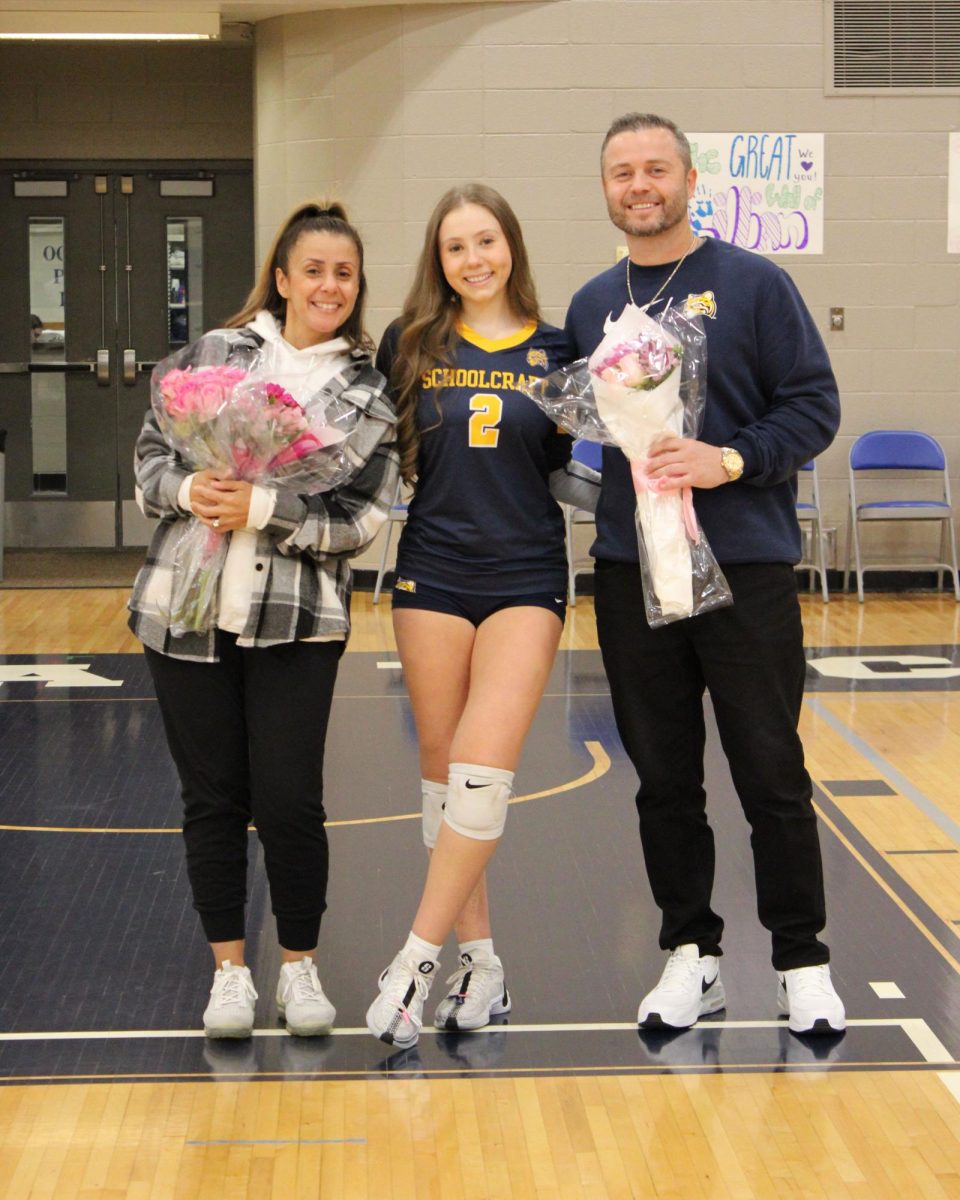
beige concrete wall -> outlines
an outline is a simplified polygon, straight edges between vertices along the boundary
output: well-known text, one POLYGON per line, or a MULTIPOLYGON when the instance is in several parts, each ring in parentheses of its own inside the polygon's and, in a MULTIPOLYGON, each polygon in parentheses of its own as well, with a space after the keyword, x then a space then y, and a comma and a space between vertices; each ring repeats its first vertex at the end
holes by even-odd
POLYGON ((612 262, 618 238, 607 220, 597 177, 598 142, 612 117, 633 109, 658 111, 699 132, 743 129, 822 131, 826 134, 825 251, 818 258, 780 260, 798 283, 827 342, 841 384, 844 407, 842 434, 820 463, 828 521, 840 528, 842 549, 846 504, 846 456, 853 437, 871 427, 920 427, 945 441, 955 480, 960 470, 960 347, 960 261, 946 253, 947 132, 960 127, 958 97, 825 96, 822 0, 555 0, 547 3, 368 8, 274 19, 256 26, 256 149, 258 217, 261 246, 288 207, 307 194, 330 191, 344 197, 362 228, 369 251, 373 332, 378 333, 399 308, 430 207, 450 182, 480 178, 502 190, 521 216, 547 315, 559 322, 574 288, 612 262), (830 306, 846 308, 845 332, 827 332, 830 306))
POLYGON ((0 159, 223 159, 251 157, 253 118, 252 45, 238 42, 169 45, 157 43, 36 43, 0 43, 0 159))

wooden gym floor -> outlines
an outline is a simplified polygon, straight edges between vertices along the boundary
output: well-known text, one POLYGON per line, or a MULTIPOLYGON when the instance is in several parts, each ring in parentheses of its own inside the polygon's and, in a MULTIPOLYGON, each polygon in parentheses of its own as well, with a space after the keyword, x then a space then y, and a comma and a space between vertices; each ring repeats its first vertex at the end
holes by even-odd
POLYGON ((469 1036, 425 1031, 416 1050, 392 1055, 361 1028, 376 977, 408 929, 422 876, 415 743, 385 603, 355 596, 355 634, 343 663, 326 756, 332 883, 320 950, 321 976, 340 1013, 334 1037, 292 1040, 275 1022, 277 953, 255 838, 250 903, 250 957, 259 992, 256 1036, 247 1043, 207 1043, 197 1031, 211 970, 184 884, 176 786, 138 646, 125 630, 123 589, 0 591, 0 1194, 4 1197, 104 1198, 435 1197, 827 1198, 960 1198, 960 801, 956 784, 960 722, 959 606, 942 596, 803 598, 809 666, 802 728, 821 821, 834 973, 851 1025, 843 1039, 796 1039, 777 1018, 767 939, 756 919, 747 833, 714 737, 707 752, 709 803, 718 843, 717 907, 725 916, 727 1010, 678 1036, 637 1035, 635 1006, 664 963, 636 838, 632 772, 615 737, 589 598, 570 611, 563 645, 517 778, 518 799, 490 878, 496 938, 515 1000, 507 1022, 469 1036))

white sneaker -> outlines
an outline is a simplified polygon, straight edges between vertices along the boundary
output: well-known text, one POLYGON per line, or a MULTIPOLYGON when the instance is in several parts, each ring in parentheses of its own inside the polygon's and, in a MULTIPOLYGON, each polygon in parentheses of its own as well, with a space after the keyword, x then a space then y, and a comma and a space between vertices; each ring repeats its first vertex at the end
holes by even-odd
POLYGON ((505 985, 502 963, 497 955, 460 953, 458 969, 446 980, 450 989, 446 997, 440 1001, 435 1014, 434 1023, 437 1028, 453 1031, 478 1029, 488 1025, 491 1016, 506 1014, 511 1008, 511 1001, 505 985))
POLYGON ((245 1038, 250 1036, 253 1028, 257 995, 249 969, 245 966, 236 966, 226 959, 215 974, 209 1002, 203 1014, 204 1033, 211 1038, 245 1038))
POLYGON ((787 1014, 789 1030, 799 1034, 838 1034, 845 1030, 845 1008, 832 983, 829 966, 824 965, 801 967, 778 973, 778 1007, 781 1013, 787 1014))
POLYGON ((336 1016, 336 1010, 322 990, 314 961, 307 955, 301 961, 283 964, 277 986, 277 1005, 280 1016, 285 1019, 287 1031, 295 1036, 316 1036, 330 1033, 336 1016))
POLYGON ((658 1028, 686 1029, 695 1024, 699 1016, 715 1012, 725 1007, 725 992, 719 976, 718 958, 714 956, 700 956, 698 948, 695 944, 683 944, 672 951, 658 983, 642 1000, 638 1012, 638 1025, 645 1029, 658 1028))
POLYGON ((430 959, 420 960, 401 951, 379 978, 380 994, 367 1010, 366 1023, 369 1031, 383 1042, 405 1050, 417 1042, 422 1024, 423 1007, 438 963, 430 959))

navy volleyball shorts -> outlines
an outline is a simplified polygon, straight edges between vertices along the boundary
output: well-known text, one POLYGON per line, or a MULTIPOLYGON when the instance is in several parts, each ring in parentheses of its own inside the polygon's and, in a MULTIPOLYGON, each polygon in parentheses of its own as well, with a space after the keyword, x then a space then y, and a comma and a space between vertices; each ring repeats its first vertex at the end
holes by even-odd
POLYGON ((393 609, 418 609, 444 613, 464 618, 477 627, 486 619, 497 612, 510 607, 525 606, 543 607, 556 614, 562 623, 565 619, 566 607, 566 596, 561 592, 543 592, 521 595, 499 596, 478 595, 471 593, 438 588, 404 578, 397 578, 392 593, 393 609))

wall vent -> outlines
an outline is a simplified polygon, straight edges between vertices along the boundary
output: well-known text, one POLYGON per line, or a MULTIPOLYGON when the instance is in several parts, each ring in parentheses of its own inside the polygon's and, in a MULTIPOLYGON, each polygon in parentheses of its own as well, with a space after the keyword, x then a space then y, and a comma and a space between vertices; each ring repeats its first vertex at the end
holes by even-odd
POLYGON ((960 89, 960 0, 832 0, 832 36, 828 41, 833 57, 831 74, 832 91, 884 92, 893 90, 902 93, 954 92, 960 89))

